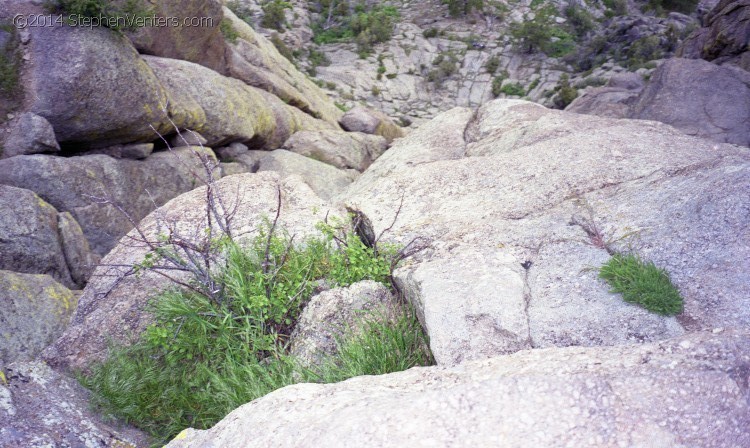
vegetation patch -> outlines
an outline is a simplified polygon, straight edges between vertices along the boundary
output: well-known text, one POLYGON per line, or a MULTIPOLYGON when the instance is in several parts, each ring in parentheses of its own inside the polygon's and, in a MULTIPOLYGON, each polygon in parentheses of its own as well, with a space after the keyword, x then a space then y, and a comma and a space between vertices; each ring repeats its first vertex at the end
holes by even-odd
POLYGON ((126 0, 122 1, 100 0, 52 0, 45 3, 47 10, 52 13, 97 19, 94 23, 117 30, 132 30, 145 25, 145 19, 153 14, 154 9, 144 0, 126 0))
POLYGON ((11 27, 8 31, 10 36, 6 44, 0 48, 0 93, 6 95, 13 95, 18 89, 20 63, 17 48, 17 38, 15 34, 15 28, 11 27))
POLYGON ((272 0, 264 3, 261 7, 263 11, 263 17, 261 21, 261 26, 265 28, 273 29, 280 32, 284 32, 286 23, 285 10, 293 8, 292 7, 291 3, 278 0, 272 0))
POLYGON ((231 43, 236 43, 240 35, 237 31, 233 26, 231 20, 224 18, 220 23, 219 29, 222 34, 227 41, 231 43))
POLYGON ((511 96, 516 96, 521 97, 525 95, 526 91, 521 84, 517 82, 518 83, 510 83, 506 84, 501 87, 500 92, 506 95, 511 96))
POLYGON ((605 280, 612 287, 611 292, 620 293, 626 302, 637 304, 650 311, 662 315, 675 315, 681 313, 683 309, 683 300, 678 290, 672 283, 667 272, 663 269, 658 268, 651 262, 646 262, 632 254, 615 254, 599 271, 599 277, 605 280))
POLYGON ((355 41, 361 57, 365 57, 372 52, 372 46, 379 43, 388 41, 392 36, 394 26, 401 14, 395 7, 366 3, 361 3, 350 9, 349 3, 333 0, 323 0, 316 2, 311 2, 311 8, 321 16, 321 21, 313 25, 314 36, 313 41, 318 44, 355 41))

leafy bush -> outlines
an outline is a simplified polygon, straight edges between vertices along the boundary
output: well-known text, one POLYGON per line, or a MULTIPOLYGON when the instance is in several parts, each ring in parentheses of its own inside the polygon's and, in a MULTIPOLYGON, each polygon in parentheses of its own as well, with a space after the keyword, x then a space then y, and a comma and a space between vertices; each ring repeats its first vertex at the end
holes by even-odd
POLYGON ((100 0, 52 0, 46 4, 47 9, 51 12, 60 14, 104 19, 101 24, 116 30, 126 29, 132 30, 145 22, 137 19, 149 16, 153 13, 153 8, 149 6, 145 0, 126 0, 122 1, 100 0))
POLYGON ((675 315, 681 313, 683 308, 683 300, 678 290, 672 283, 666 271, 657 267, 651 262, 645 262, 635 255, 629 254, 615 254, 607 263, 600 268, 599 276, 606 281, 612 287, 611 292, 621 294, 626 302, 637 304, 652 312, 663 315, 675 315))
POLYGON ((282 55, 291 62, 295 64, 295 58, 294 53, 285 43, 277 33, 273 33, 271 36, 270 41, 279 52, 282 55))
POLYGON ((578 97, 578 93, 577 89, 571 86, 569 81, 569 77, 567 74, 563 74, 560 79, 556 88, 557 94, 554 100, 555 107, 559 109, 564 109, 578 97))
POLYGON ((481 10, 484 6, 483 0, 442 0, 443 4, 447 4, 448 6, 449 13, 452 17, 456 17, 469 14, 474 10, 481 10))
POLYGON ((82 383, 93 391, 93 402, 104 410, 147 431, 164 442, 186 427, 208 428, 237 407, 281 387, 300 381, 337 381, 356 374, 380 374, 427 363, 429 358, 423 333, 413 316, 406 314, 394 321, 376 319, 366 324, 364 333, 341 341, 342 358, 328 361, 322 376, 299 368, 285 350, 298 316, 320 280, 343 286, 365 279, 386 282, 398 256, 395 249, 384 248, 379 251, 365 245, 356 235, 343 233, 335 227, 323 223, 319 228, 324 235, 294 246, 290 237, 273 234, 273 226, 264 226, 246 249, 227 239, 217 241, 215 248, 223 252, 226 262, 216 280, 221 292, 220 301, 190 289, 167 291, 156 298, 151 305, 154 322, 131 348, 114 347, 106 361, 93 367, 91 375, 81 377, 82 383))
POLYGON ((287 8, 291 8, 291 3, 277 0, 271 0, 262 5, 262 9, 264 14, 261 23, 261 27, 273 29, 280 32, 284 32, 284 27, 286 23, 285 11, 287 8))
POLYGON ((9 31, 13 33, 4 47, 0 47, 0 93, 11 94, 17 90, 19 79, 19 59, 17 51, 17 45, 14 27, 9 31))
POLYGON ((486 69, 488 73, 493 74, 496 72, 499 67, 500 63, 500 60, 498 56, 494 55, 493 56, 489 58, 485 65, 485 69, 486 69))
POLYGON ((253 10, 248 6, 238 0, 231 0, 226 3, 227 8, 231 10, 236 16, 245 22, 252 26, 253 22, 253 10))
POLYGON ((423 31, 423 37, 428 38, 432 38, 437 37, 439 33, 438 29, 433 27, 423 31))
POLYGON ((665 12, 679 12, 685 14, 690 14, 694 12, 699 2, 698 0, 650 0, 647 5, 649 9, 651 9, 661 14, 665 12))
POLYGON ((603 0, 603 4, 607 9, 604 14, 610 17, 626 15, 628 13, 627 0, 603 0))
POLYGON ((222 34, 227 41, 231 43, 236 43, 237 39, 239 38, 239 34, 232 24, 231 20, 224 18, 220 23, 219 29, 222 34))
POLYGON ((454 52, 441 52, 433 61, 432 64, 435 68, 431 70, 427 73, 427 80, 434 83, 438 88, 446 79, 458 72, 458 59, 454 52))
POLYGON ((335 9, 329 10, 332 0, 318 2, 318 12, 326 11, 320 22, 313 24, 314 35, 313 40, 316 44, 355 41, 361 56, 369 55, 372 51, 372 46, 378 43, 385 42, 391 38, 394 26, 400 15, 397 9, 392 6, 375 5, 371 7, 363 3, 356 6, 352 15, 344 2, 334 3, 335 9), (330 10, 331 14, 327 14, 330 10))
POLYGON ((592 15, 586 10, 572 3, 565 8, 564 12, 569 24, 577 37, 581 38, 594 29, 594 21, 592 15))
POLYGON ((643 67, 650 61, 661 58, 663 55, 660 38, 657 36, 646 36, 636 40, 631 44, 626 53, 627 57, 627 65, 630 70, 636 70, 639 68, 643 67))
POLYGON ((500 92, 509 96, 517 96, 521 97, 524 96, 526 91, 523 86, 519 83, 509 83, 501 87, 500 92))
POLYGON ((500 75, 493 78, 492 85, 492 93, 494 98, 496 98, 502 93, 503 93, 502 89, 502 85, 505 80, 509 75, 507 71, 503 71, 500 75))

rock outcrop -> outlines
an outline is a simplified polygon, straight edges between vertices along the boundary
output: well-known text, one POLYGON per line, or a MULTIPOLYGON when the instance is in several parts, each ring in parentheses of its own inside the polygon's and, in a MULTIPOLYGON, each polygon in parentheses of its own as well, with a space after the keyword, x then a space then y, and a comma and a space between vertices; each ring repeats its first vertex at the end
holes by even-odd
POLYGON ((750 71, 750 52, 747 47, 750 42, 750 0, 721 0, 706 16, 704 20, 705 25, 691 34, 677 52, 677 57, 700 58, 719 64, 732 64, 750 71))
POLYGON ((721 66, 698 59, 678 59, 666 60, 654 73, 648 85, 643 91, 629 114, 630 118, 654 120, 669 124, 688 134, 706 138, 716 141, 750 146, 750 72, 731 66, 721 66))
POLYGON ((357 132, 344 132, 332 130, 333 131, 301 131, 294 134, 284 143, 283 148, 295 153, 317 160, 341 169, 353 169, 362 172, 387 149, 387 141, 384 137, 357 132))
POLYGON ((24 113, 16 120, 11 125, 9 134, 3 145, 3 149, 0 157, 11 157, 17 155, 21 155, 43 153, 54 153, 60 151, 60 147, 55 136, 54 130, 49 122, 42 117, 31 113, 24 113))
POLYGON ((421 314, 437 364, 452 364, 514 352, 521 349, 573 345, 615 345, 663 339, 696 329, 733 326, 746 327, 750 322, 750 293, 745 260, 750 259, 747 198, 750 193, 750 153, 747 149, 686 136, 668 126, 653 122, 610 119, 552 111, 525 101, 499 100, 486 104, 475 114, 461 107, 443 114, 396 143, 339 198, 371 219, 376 235, 390 227, 387 238, 405 245, 415 238, 431 240, 432 246, 396 272, 396 280, 421 314), (620 300, 596 274, 596 269, 609 259, 610 250, 634 251, 667 270, 685 298, 685 312, 676 319, 657 316, 620 300))
MULTIPOLYGON (((138 276, 125 276, 132 266, 143 261, 149 247, 139 240, 137 231, 133 230, 105 257, 84 291, 70 325, 63 335, 44 352, 44 358, 54 367, 81 369, 106 356, 108 343, 112 339, 124 344, 135 339, 150 321, 145 305, 160 292, 175 285, 164 277, 152 272, 146 272, 138 276)), ((293 176, 282 180, 276 172, 229 176, 219 181, 216 187, 226 202, 234 211, 235 235, 251 238, 265 219, 275 216, 279 190, 282 196, 281 213, 278 224, 301 241, 304 237, 316 233, 315 224, 330 216, 345 217, 345 212, 330 206, 319 198, 299 177, 293 176)), ((165 223, 174 222, 187 232, 204 228, 206 197, 205 186, 175 198, 140 222, 139 229, 149 238, 154 238, 163 231, 165 223)), ((178 273, 170 273, 174 278, 181 278, 178 273)))
POLYGON ((67 326, 76 306, 77 296, 48 275, 22 274, 0 269, 0 367, 15 361, 31 361, 48 345, 57 339, 67 326))
POLYGON ((750 445, 750 402, 748 398, 747 372, 750 367, 750 334, 726 331, 715 334, 701 333, 653 344, 604 348, 574 348, 533 350, 453 367, 414 368, 409 371, 376 377, 366 376, 331 385, 306 384, 287 387, 237 409, 208 431, 186 430, 168 444, 168 448, 294 446, 365 446, 396 447, 420 444, 432 446, 635 446, 666 447, 685 446, 725 447, 750 445))
POLYGON ((88 393, 76 380, 57 373, 41 361, 13 363, 0 371, 0 419, 3 423, 0 427, 0 446, 8 448, 25 448, 35 446, 51 446, 144 448, 150 446, 151 440, 143 433, 131 427, 106 421, 91 410, 88 393))
POLYGON ((343 128, 348 131, 382 136, 387 140, 388 144, 392 143, 394 139, 405 136, 404 131, 387 116, 380 112, 361 107, 355 107, 341 117, 340 123, 343 128))

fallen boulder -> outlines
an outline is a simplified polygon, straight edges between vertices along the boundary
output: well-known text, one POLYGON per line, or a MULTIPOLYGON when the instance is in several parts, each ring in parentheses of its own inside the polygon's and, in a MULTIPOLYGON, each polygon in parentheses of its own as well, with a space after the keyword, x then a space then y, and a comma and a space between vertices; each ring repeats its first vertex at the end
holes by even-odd
POLYGON ((9 136, 6 139, 2 147, 1 157, 11 157, 17 155, 45 153, 54 153, 60 151, 60 147, 55 138, 54 130, 49 122, 42 117, 31 113, 23 113, 20 117, 11 124, 9 136))
POLYGON ((339 121, 340 125, 346 130, 352 132, 359 132, 381 136, 385 138, 390 145, 394 139, 405 136, 404 131, 387 116, 380 112, 359 106, 350 110, 343 115, 339 121))
POLYGON ((344 132, 332 130, 326 131, 301 131, 294 134, 284 143, 283 148, 295 153, 317 160, 341 169, 353 169, 362 172, 387 149, 387 143, 384 137, 355 132, 344 132))

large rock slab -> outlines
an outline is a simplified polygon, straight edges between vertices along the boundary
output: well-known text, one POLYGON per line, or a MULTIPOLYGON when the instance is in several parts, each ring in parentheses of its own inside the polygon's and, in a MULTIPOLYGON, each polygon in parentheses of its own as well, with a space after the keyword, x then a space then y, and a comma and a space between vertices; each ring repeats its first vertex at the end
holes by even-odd
POLYGON ((732 447, 750 445, 750 399, 747 386, 747 372, 750 367, 750 335, 727 331, 716 334, 702 333, 654 344, 601 348, 563 348, 533 350, 452 367, 413 368, 409 371, 374 377, 369 375, 330 385, 304 384, 286 387, 236 409, 214 427, 206 431, 186 430, 166 446, 170 448, 190 447, 333 446, 375 446, 379 447, 424 446, 645 446, 662 448, 681 446, 732 447))
POLYGON ((145 448, 152 445, 150 439, 143 433, 131 427, 106 421, 91 410, 88 398, 88 393, 75 379, 60 375, 41 361, 15 363, 0 371, 0 419, 3 423, 0 427, 0 447, 17 448, 48 446, 57 447, 120 447, 145 448))
POLYGON ((30 361, 48 345, 59 337, 67 326, 77 302, 77 296, 47 275, 21 274, 0 269, 0 367, 15 361, 30 361))
POLYGON ((93 251, 104 256, 116 243, 118 239, 133 228, 131 222, 111 204, 98 203, 98 198, 108 196, 137 222, 155 208, 180 194, 193 189, 202 184, 196 173, 202 173, 202 168, 193 150, 205 151, 212 157, 210 150, 198 148, 181 148, 176 150, 157 153, 143 160, 116 159, 105 155, 94 155, 63 158, 55 156, 41 155, 18 156, 0 160, 0 184, 15 186, 33 191, 59 211, 69 212, 81 227, 93 251))
POLYGON ((74 286, 58 229, 58 211, 31 191, 6 185, 0 185, 0 210, 4 211, 0 216, 0 269, 26 273, 47 274, 69 287, 74 286))
POLYGON ((2 147, 3 149, 0 157, 11 157, 17 155, 45 153, 54 153, 60 151, 60 147, 56 139, 54 131, 51 124, 42 117, 31 113, 23 113, 18 119, 13 121, 10 127, 10 132, 2 147))
POLYGON ((750 51, 748 51, 748 42, 750 42, 750 0, 720 0, 704 19, 705 26, 693 32, 683 43, 677 52, 677 57, 700 58, 720 64, 728 63, 736 65, 746 70, 750 70, 750 51))
MULTIPOLYGON (((148 302, 162 291, 175 285, 164 277, 152 272, 143 272, 137 276, 123 276, 132 266, 143 261, 149 248, 138 238, 137 230, 133 230, 110 252, 104 257, 80 299, 70 325, 64 334, 44 352, 44 357, 50 364, 67 368, 80 369, 106 357, 108 344, 112 339, 122 343, 133 341, 150 322, 150 316, 144 311, 148 302)), ((286 229, 299 242, 309 235, 318 234, 315 225, 327 216, 344 217, 345 213, 322 200, 296 175, 282 180, 276 172, 254 174, 240 174, 221 179, 215 187, 228 206, 234 210, 234 235, 251 238, 265 219, 272 219, 276 213, 279 188, 282 196, 281 214, 277 226, 286 229)), ((175 198, 152 213, 139 223, 140 230, 149 238, 153 239, 164 230, 165 223, 175 222, 184 233, 206 228, 205 186, 175 198)), ((179 273, 169 273, 180 279, 179 273)))
POLYGON ((719 142, 727 142, 750 147, 750 72, 731 66, 720 66, 698 59, 678 59, 666 60, 653 74, 649 83, 633 107, 629 117, 634 118, 660 121, 671 125, 688 134, 706 138, 719 142))
POLYGON ((429 247, 396 272, 396 281, 421 314, 438 364, 452 364, 528 348, 575 345, 614 345, 665 339, 692 329, 750 325, 750 285, 747 281, 747 261, 750 257, 750 225, 747 221, 750 191, 750 150, 689 137, 662 123, 594 117, 555 111, 524 101, 498 100, 485 105, 474 115, 470 109, 456 108, 415 130, 388 150, 338 199, 370 218, 376 235, 390 227, 384 238, 406 245, 416 238, 432 241, 429 247), (597 277, 596 269, 609 258, 608 250, 634 251, 667 270, 685 298, 685 312, 676 318, 664 318, 625 302, 597 277))
POLYGON ((383 113, 360 106, 357 106, 342 116, 339 122, 344 129, 351 132, 360 132, 368 134, 378 135, 386 138, 389 144, 395 139, 405 135, 404 131, 387 116, 383 113))
POLYGON ((342 169, 353 169, 362 172, 387 149, 387 141, 384 137, 355 132, 329 131, 303 131, 295 133, 283 145, 284 149, 300 154, 342 169))
POLYGON ((159 138, 151 127, 162 133, 170 129, 166 111, 167 97, 159 81, 124 35, 103 27, 40 26, 29 28, 28 61, 24 83, 26 97, 31 99, 29 111, 46 118, 52 125, 57 139, 62 144, 77 144, 92 147, 106 147, 114 144, 138 141, 151 141, 159 138))

